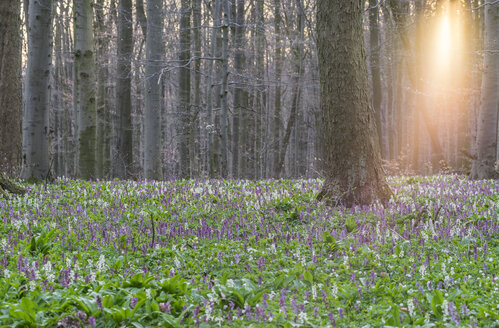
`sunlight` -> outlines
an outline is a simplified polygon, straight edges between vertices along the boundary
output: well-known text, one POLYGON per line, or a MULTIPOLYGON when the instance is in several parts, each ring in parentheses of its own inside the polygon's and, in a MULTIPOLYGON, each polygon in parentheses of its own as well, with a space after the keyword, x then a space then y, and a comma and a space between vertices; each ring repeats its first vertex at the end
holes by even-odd
POLYGON ((439 23, 438 30, 438 34, 436 40, 436 50, 435 57, 437 63, 443 67, 447 68, 451 61, 452 51, 452 33, 451 29, 450 18, 448 14, 445 14, 441 19, 439 23))

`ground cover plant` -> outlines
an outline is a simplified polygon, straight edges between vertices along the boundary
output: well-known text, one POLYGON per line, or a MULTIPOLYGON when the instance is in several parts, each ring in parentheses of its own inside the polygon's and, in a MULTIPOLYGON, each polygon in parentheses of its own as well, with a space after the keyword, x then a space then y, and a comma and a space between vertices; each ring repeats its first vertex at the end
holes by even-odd
POLYGON ((0 201, 0 327, 147 327, 151 326, 174 327, 369 327, 392 326, 441 327, 468 326, 491 327, 499 325, 499 221, 499 181, 470 181, 460 175, 425 177, 396 177, 388 179, 395 195, 386 208, 378 204, 362 208, 328 208, 314 200, 322 180, 268 180, 255 182, 219 180, 151 182, 94 182, 60 179, 53 184, 27 186, 27 194, 0 201))

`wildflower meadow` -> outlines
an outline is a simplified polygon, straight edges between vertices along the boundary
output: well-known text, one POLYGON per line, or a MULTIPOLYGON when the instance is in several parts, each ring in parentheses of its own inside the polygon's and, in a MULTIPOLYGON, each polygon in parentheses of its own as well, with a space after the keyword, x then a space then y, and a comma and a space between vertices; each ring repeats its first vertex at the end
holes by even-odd
POLYGON ((394 193, 389 203, 359 208, 327 207, 316 199, 322 180, 199 180, 158 182, 88 181, 61 178, 52 184, 27 185, 27 194, 0 201, 0 327, 390 327, 499 327, 499 182, 493 180, 471 181, 457 174, 425 177, 390 177, 389 182, 394 193))

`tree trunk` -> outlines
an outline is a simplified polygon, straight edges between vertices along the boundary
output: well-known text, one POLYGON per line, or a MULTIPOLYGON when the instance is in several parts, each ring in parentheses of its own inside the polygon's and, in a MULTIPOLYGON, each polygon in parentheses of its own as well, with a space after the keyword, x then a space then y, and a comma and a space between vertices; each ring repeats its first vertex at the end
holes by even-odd
POLYGON ((193 77, 193 104, 192 108, 194 109, 193 122, 193 132, 195 135, 193 136, 194 144, 190 160, 191 174, 193 176, 198 177, 200 172, 200 148, 202 135, 199 132, 199 127, 201 107, 201 50, 201 10, 202 4, 201 0, 192 0, 193 11, 192 9, 193 17, 193 54, 194 58, 193 63, 194 68, 193 77))
MULTIPOLYGON (((208 169, 210 177, 218 177, 220 174, 219 151, 219 114, 213 112, 213 106, 214 102, 213 95, 215 95, 215 108, 218 109, 220 101, 219 95, 220 91, 219 77, 221 73, 220 62, 217 61, 216 68, 216 74, 213 72, 214 60, 210 60, 208 68, 207 95, 207 117, 208 125, 207 129, 208 137, 207 145, 208 159, 208 169), (215 75, 216 77, 215 82, 213 76, 215 75)), ((220 59, 221 55, 220 51, 221 43, 220 33, 221 31, 220 24, 221 0, 215 0, 214 6, 212 9, 213 24, 211 33, 210 50, 210 56, 213 58, 220 59)))
POLYGON ((96 158, 96 120, 97 116, 96 107, 96 90, 95 71, 94 54, 93 17, 91 0, 74 0, 74 30, 75 36, 74 57, 76 70, 77 74, 74 78, 74 86, 78 89, 76 102, 77 106, 78 119, 79 159, 78 166, 79 176, 84 179, 95 178, 96 158))
POLYGON ((245 112, 248 108, 248 96, 243 83, 243 78, 246 59, 245 56, 245 39, 244 35, 245 31, 244 10, 244 0, 237 0, 236 28, 235 29, 235 45, 234 66, 236 74, 236 86, 234 92, 234 106, 233 121, 232 144, 233 168, 232 177, 244 177, 246 173, 245 169, 247 164, 249 148, 245 141, 248 135, 241 136, 241 133, 248 134, 247 128, 250 123, 248 118, 250 114, 245 112), (241 155, 238 151, 242 148, 243 152, 242 155, 244 163, 239 162, 241 155), (243 126, 239 126, 242 118, 243 126))
POLYGON ((280 173, 280 169, 281 163, 279 155, 280 153, 280 132, 282 124, 281 121, 281 86, 282 64, 282 60, 281 37, 280 33, 281 25, 280 0, 274 0, 274 24, 276 41, 275 56, 275 91, 273 123, 273 136, 272 140, 273 164, 273 168, 272 172, 273 177, 278 178, 280 173))
POLYGON ((190 90, 191 86, 190 77, 190 61, 191 57, 190 48, 190 17, 191 15, 190 0, 181 0, 181 12, 179 36, 180 47, 179 56, 179 80, 178 89, 179 103, 177 111, 178 115, 178 129, 180 161, 180 178, 188 179, 191 175, 190 164, 190 159, 193 143, 193 128, 190 104, 190 90))
POLYGON ((222 64, 222 68, 221 72, 222 76, 222 84, 219 95, 221 106, 221 110, 222 114, 220 119, 221 137, 221 154, 220 173, 223 178, 228 176, 228 119, 228 76, 229 74, 228 63, 229 23, 229 0, 222 0, 223 9, 222 42, 222 52, 221 56, 222 64))
POLYGON ((107 83, 109 71, 107 56, 108 56, 107 49, 110 39, 108 36, 109 28, 106 23, 104 12, 104 0, 99 0, 94 7, 95 13, 96 37, 96 61, 99 68, 97 75, 97 102, 96 106, 97 114, 97 122, 96 173, 97 177, 102 178, 106 177, 109 173, 109 168, 108 166, 110 149, 109 148, 110 126, 109 122, 110 114, 110 102, 108 99, 109 95, 107 83))
POLYGON ((131 79, 132 75, 131 68, 131 63, 133 52, 133 27, 132 4, 132 0, 120 0, 118 8, 118 26, 117 59, 118 63, 117 68, 116 99, 116 104, 119 122, 117 134, 118 136, 117 153, 114 157, 114 163, 113 165, 116 176, 123 179, 130 177, 132 172, 133 159, 131 104, 131 79))
POLYGON ((160 83, 163 53, 162 39, 163 15, 163 11, 162 0, 147 0, 147 26, 146 49, 146 88, 145 111, 145 135, 144 174, 146 179, 162 180, 163 176, 161 164, 161 102, 160 83))
POLYGON ((6 193, 9 192, 15 194, 23 195, 26 191, 24 188, 17 185, 13 183, 0 171, 0 198, 2 197, 6 199, 10 196, 6 193))
POLYGON ((19 0, 5 0, 0 2, 0 141, 0 160, 2 164, 0 167, 0 172, 4 171, 10 174, 16 173, 20 167, 22 150, 21 145, 22 138, 21 127, 22 103, 21 62, 22 58, 21 39, 21 21, 20 17, 21 3, 19 0))
POLYGON ((379 16, 378 0, 369 0, 369 37, 370 53, 369 60, 371 73, 373 105, 376 116, 376 126, 379 138, 381 151, 383 152, 383 139, 381 115, 381 100, 382 102, 381 86, 379 52, 380 54, 379 45, 379 26, 378 22, 379 16))
POLYGON ((29 6, 28 37, 28 63, 26 75, 25 94, 25 115, 23 121, 23 167, 22 178, 46 179, 50 176, 49 149, 49 136, 50 132, 49 121, 49 90, 50 69, 52 58, 52 0, 39 0, 31 2, 29 6))
POLYGON ((384 172, 381 166, 380 148, 375 123, 375 113, 371 104, 363 36, 362 19, 363 9, 362 0, 349 1, 339 0, 319 0, 317 12, 317 37, 323 121, 323 128, 326 156, 325 181, 322 189, 318 196, 319 201, 325 198, 330 205, 342 204, 348 207, 369 204, 377 200, 384 202, 388 200, 391 192, 385 180, 384 172))
POLYGON ((499 39, 498 35, 499 27, 499 2, 492 0, 486 0, 484 9, 485 15, 484 58, 484 66, 482 76, 482 82, 481 105, 478 120, 476 147, 476 158, 473 162, 471 174, 471 179, 494 179, 499 178, 499 172, 497 160, 498 132, 499 91, 499 54, 496 53, 499 48, 499 39))
POLYGON ((267 87, 265 81, 265 71, 267 63, 264 59, 266 50, 265 45, 266 40, 265 31, 265 17, 264 0, 256 0, 256 23, 257 21, 255 37, 255 57, 257 86, 255 92, 255 148, 255 160, 256 160, 254 177, 258 179, 266 176, 265 158, 264 156, 267 151, 264 151, 267 141, 268 134, 265 124, 265 115, 267 112, 267 87))

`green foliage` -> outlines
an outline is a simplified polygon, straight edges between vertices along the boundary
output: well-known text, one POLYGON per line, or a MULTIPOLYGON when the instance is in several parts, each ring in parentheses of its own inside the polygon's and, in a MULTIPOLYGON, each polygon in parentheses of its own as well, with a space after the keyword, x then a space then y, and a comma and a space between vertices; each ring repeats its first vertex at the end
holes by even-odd
POLYGON ((34 185, 26 197, 13 198, 6 207, 0 200, 0 292, 0 327, 25 327, 90 326, 92 317, 99 327, 216 327, 331 327, 333 318, 337 327, 421 327, 494 326, 499 318, 496 274, 499 270, 499 240, 496 232, 499 207, 496 181, 469 182, 456 177, 400 177, 390 181, 397 194, 396 201, 386 206, 351 210, 340 208, 330 209, 313 199, 322 182, 317 180, 236 181, 222 180, 150 183, 128 182, 91 182, 62 179, 51 185, 34 185))

